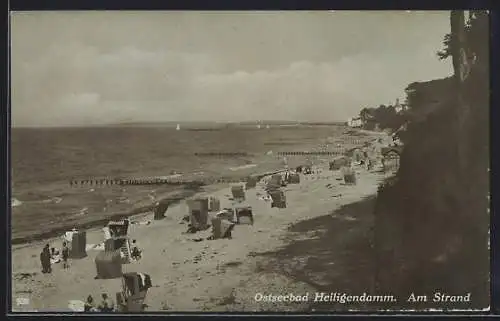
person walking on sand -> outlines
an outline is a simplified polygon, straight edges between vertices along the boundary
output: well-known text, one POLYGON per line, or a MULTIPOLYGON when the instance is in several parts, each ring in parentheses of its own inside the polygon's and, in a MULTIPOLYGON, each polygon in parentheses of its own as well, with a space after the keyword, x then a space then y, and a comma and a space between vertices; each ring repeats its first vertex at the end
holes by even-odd
POLYGON ((69 268, 68 260, 69 258, 69 249, 66 242, 63 242, 62 252, 63 268, 65 269, 69 268))
POLYGON ((50 251, 50 245, 48 244, 46 244, 42 251, 40 255, 40 259, 42 267, 42 273, 51 273, 51 264, 50 260, 51 256, 50 251))
POLYGON ((367 158, 366 164, 367 166, 367 170, 370 171, 373 169, 373 163, 371 159, 372 158, 367 158))

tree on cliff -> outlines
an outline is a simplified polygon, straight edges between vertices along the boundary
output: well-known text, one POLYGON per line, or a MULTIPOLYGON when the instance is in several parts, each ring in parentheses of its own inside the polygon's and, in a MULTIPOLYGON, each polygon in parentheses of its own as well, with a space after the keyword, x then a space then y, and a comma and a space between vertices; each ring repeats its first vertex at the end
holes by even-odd
MULTIPOLYGON (((413 291, 424 293, 440 288, 452 292, 460 293, 466 289, 474 299, 463 308, 483 308, 489 304, 488 211, 488 200, 483 196, 489 193, 489 176, 487 170, 489 157, 488 140, 488 59, 488 14, 483 11, 471 11, 466 23, 464 11, 452 11, 450 15, 450 33, 444 37, 444 49, 437 54, 441 60, 452 56, 455 76, 426 82, 411 83, 407 89, 412 110, 399 170, 393 181, 381 188, 377 198, 374 228, 374 246, 377 258, 376 289, 380 292, 390 291, 402 296, 413 291), (470 106, 471 111, 468 117, 462 117, 462 105, 470 106), (455 98, 460 95, 462 100, 455 98)), ((460 308, 455 304, 451 308, 460 308)))
POLYGON ((402 124, 402 116, 397 113, 395 107, 393 106, 380 105, 378 108, 363 108, 359 114, 364 124, 364 129, 371 130, 375 128, 376 124, 378 124, 380 129, 384 129, 388 128, 393 130, 397 130, 402 124))
MULTIPOLYGON (((487 37, 489 33, 488 31, 489 27, 488 12, 483 10, 473 10, 469 12, 469 17, 465 25, 465 35, 468 52, 468 55, 473 56, 476 60, 488 61, 488 41, 487 37)), ((443 44, 444 48, 436 53, 441 61, 453 56, 453 51, 457 49, 458 45, 450 32, 444 36, 443 44)))

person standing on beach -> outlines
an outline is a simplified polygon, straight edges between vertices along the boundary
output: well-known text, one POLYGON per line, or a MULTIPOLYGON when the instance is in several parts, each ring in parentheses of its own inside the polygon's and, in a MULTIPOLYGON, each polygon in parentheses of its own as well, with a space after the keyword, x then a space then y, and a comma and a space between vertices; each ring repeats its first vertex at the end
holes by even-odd
POLYGON ((51 256, 50 251, 50 245, 48 244, 46 244, 42 251, 40 255, 40 259, 42 267, 42 273, 51 273, 51 264, 50 260, 51 256))
POLYGON ((371 171, 373 168, 373 164, 371 158, 367 158, 366 165, 368 171, 371 171))
POLYGON ((69 268, 68 260, 69 258, 69 249, 66 242, 63 242, 62 252, 63 268, 65 269, 69 268))

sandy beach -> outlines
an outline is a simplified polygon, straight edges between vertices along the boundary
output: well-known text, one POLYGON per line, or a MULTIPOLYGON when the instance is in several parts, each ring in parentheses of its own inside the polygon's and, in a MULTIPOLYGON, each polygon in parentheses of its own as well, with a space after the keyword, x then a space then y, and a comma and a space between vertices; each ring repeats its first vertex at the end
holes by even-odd
MULTIPOLYGON (((245 205, 252 206, 255 221, 254 225, 236 225, 231 239, 195 241, 210 236, 211 230, 190 234, 184 234, 188 226, 180 221, 187 212, 187 205, 183 202, 168 208, 166 220, 153 221, 152 213, 131 217, 132 221, 152 221, 151 225, 133 224, 129 230, 130 238, 136 239, 143 252, 142 260, 123 265, 123 272, 150 273, 153 284, 146 297, 147 311, 298 311, 307 309, 315 302, 293 303, 262 302, 254 298, 259 293, 284 294, 291 293, 298 294, 319 291, 311 284, 265 267, 273 261, 260 254, 278 251, 305 239, 313 240, 323 233, 321 229, 304 232, 291 232, 290 228, 299 222, 305 222, 324 217, 354 225, 338 234, 340 242, 333 247, 342 247, 343 239, 349 239, 354 230, 359 229, 363 235, 369 232, 369 224, 356 224, 359 219, 367 220, 372 213, 357 213, 360 217, 335 214, 342 206, 359 202, 376 193, 378 184, 383 180, 385 174, 360 167, 356 168, 358 183, 354 185, 344 185, 339 171, 329 171, 327 162, 315 164, 315 173, 311 175, 301 175, 301 184, 290 184, 284 188, 287 199, 287 209, 271 208, 270 203, 258 197, 264 194, 262 181, 253 189, 247 190, 245 205)), ((121 288, 121 279, 95 280, 96 270, 94 261, 97 251, 89 249, 87 258, 71 260, 69 270, 63 270, 61 264, 54 264, 52 274, 41 274, 38 258, 42 245, 49 242, 53 246, 60 247, 60 238, 13 246, 12 261, 13 276, 12 281, 13 311, 69 311, 68 300, 84 300, 89 294, 97 298, 105 291, 113 297, 121 288), (16 298, 27 298, 30 304, 16 307, 16 298)), ((222 207, 232 206, 230 187, 211 186, 205 193, 220 198, 222 207)), ((103 231, 97 228, 87 231, 87 244, 98 244, 103 242, 103 231)), ((325 278, 320 275, 344 272, 335 268, 336 254, 331 257, 333 266, 317 275, 316 279, 325 278)), ((309 260, 315 260, 305 255, 286 263, 298 266, 309 260)), ((367 291, 370 285, 366 284, 367 291)))
POLYGON ((10 315, 197 315, 261 315, 378 314, 499 311, 500 281, 495 279, 494 227, 491 214, 491 141, 489 137, 491 13, 487 10, 297 11, 221 11, 167 10, 151 12, 21 10, 9 14, 11 91, 5 114, 10 116, 8 139, 8 241, 10 315))

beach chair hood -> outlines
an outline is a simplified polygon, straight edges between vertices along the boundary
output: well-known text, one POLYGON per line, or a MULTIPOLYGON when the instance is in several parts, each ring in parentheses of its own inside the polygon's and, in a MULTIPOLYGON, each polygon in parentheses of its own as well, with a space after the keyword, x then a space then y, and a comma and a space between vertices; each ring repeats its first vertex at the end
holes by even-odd
POLYGON ((73 230, 65 233, 64 238, 67 243, 69 250, 69 257, 74 259, 78 259, 83 258, 87 256, 86 249, 86 231, 78 231, 74 229, 73 230))

